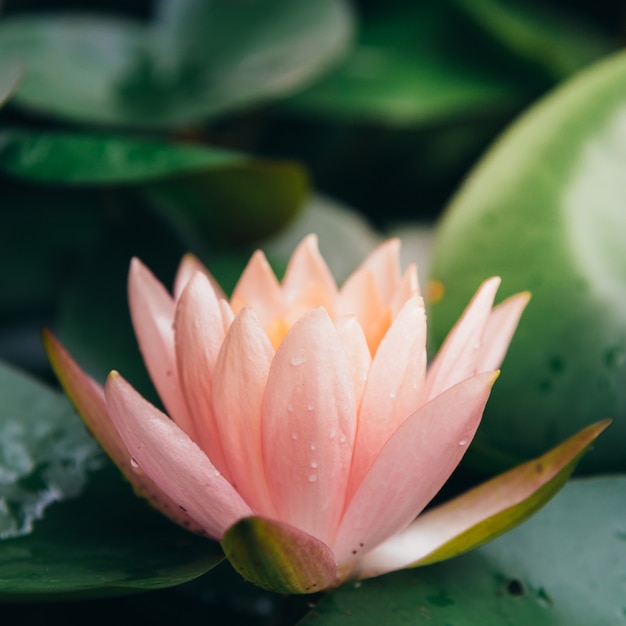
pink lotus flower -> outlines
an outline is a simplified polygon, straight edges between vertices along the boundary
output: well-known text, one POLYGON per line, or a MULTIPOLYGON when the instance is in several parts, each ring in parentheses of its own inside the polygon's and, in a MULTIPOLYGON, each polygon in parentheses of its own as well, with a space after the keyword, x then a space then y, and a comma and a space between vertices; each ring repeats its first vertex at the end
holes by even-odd
POLYGON ((486 539, 485 531, 470 541, 462 538, 488 520, 492 534, 519 522, 538 501, 523 505, 538 488, 560 478, 600 429, 566 442, 569 447, 544 458, 541 468, 523 466, 441 508, 419 515, 455 469, 475 434, 498 370, 529 294, 516 295, 493 308, 499 278, 484 282, 428 369, 426 353, 426 319, 414 265, 400 274, 398 240, 388 241, 371 254, 339 290, 318 250, 315 237, 309 236, 295 250, 282 283, 278 282, 261 251, 252 256, 229 301, 193 256, 181 261, 172 296, 139 260, 133 260, 128 281, 132 320, 144 360, 168 415, 146 401, 116 371, 110 374, 104 390, 81 370, 52 336, 45 337, 50 358, 65 388, 92 431, 140 494, 174 521, 194 531, 222 541, 226 556, 246 578, 279 591, 316 591, 352 577, 366 577, 456 554, 486 539), (503 510, 516 514, 497 522, 503 510))

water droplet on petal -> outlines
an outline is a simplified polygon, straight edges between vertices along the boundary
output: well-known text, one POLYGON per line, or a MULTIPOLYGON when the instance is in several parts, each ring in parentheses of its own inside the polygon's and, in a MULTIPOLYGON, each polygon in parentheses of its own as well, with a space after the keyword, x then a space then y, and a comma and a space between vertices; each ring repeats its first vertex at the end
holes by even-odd
POLYGON ((331 440, 335 438, 336 436, 336 431, 331 431, 329 437, 331 440))
POLYGON ((316 449, 316 445, 313 443, 310 444, 310 449, 311 451, 315 451, 316 449))
POLYGON ((315 406, 313 402, 309 402, 307 406, 308 411, 314 411, 312 410, 316 407, 315 406))
POLYGON ((340 443, 345 443, 347 439, 345 435, 342 434, 340 438, 340 443))
POLYGON ((316 461, 312 461, 310 464, 311 468, 315 469, 319 467, 319 463, 316 461))
POLYGON ((294 407, 293 404, 288 404, 287 409, 288 412, 292 412, 294 411, 294 407))
POLYGON ((136 460, 132 457, 131 456, 130 463, 131 467, 135 469, 139 469, 139 465, 136 460))
POLYGON ((459 446, 463 446, 467 445, 468 441, 469 441, 468 437, 463 437, 458 443, 459 446))
POLYGON ((309 482, 313 483, 317 481, 317 474, 310 474, 308 478, 309 482))
POLYGON ((302 355, 293 355, 290 360, 291 365, 296 367, 302 365, 306 360, 306 358, 302 355))
POLYGON ((397 392, 396 390, 392 390, 389 394, 389 397, 392 399, 396 398, 397 394, 397 392))
POLYGON ((215 469, 214 472, 214 476, 217 477, 221 476, 221 472, 219 470, 215 469))
POLYGON ((300 437, 299 436, 297 432, 292 432, 291 435, 291 439, 295 441, 296 440, 300 437))

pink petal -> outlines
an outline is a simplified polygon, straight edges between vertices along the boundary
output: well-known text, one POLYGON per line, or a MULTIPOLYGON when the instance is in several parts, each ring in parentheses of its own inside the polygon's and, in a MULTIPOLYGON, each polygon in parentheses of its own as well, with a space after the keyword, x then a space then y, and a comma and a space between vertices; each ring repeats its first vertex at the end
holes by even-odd
POLYGON ((484 282, 476 293, 461 317, 450 332, 428 370, 424 392, 424 402, 432 399, 446 389, 475 374, 477 370, 477 364, 481 351, 483 332, 491 314, 491 308, 500 280, 497 276, 484 282))
POLYGON ((336 283, 326 263, 318 250, 317 239, 316 235, 309 235, 300 243, 292 255, 282 283, 283 297, 289 308, 298 300, 303 307, 305 301, 314 306, 324 306, 332 312, 337 295, 337 288, 336 283), (303 296, 306 292, 309 296, 303 296))
POLYGON ((497 375, 492 372, 475 376, 456 385, 422 407, 401 425, 384 446, 348 505, 335 542, 331 544, 340 564, 356 559, 408 525, 438 492, 461 460, 478 426, 493 383, 497 375))
POLYGON ((184 256, 179 266, 175 279, 173 291, 175 300, 178 300, 184 288, 195 273, 202 273, 208 278, 218 299, 227 299, 219 285, 204 265, 194 255, 189 253, 184 256))
POLYGON ((400 250, 400 239, 394 238, 384 242, 375 249, 363 262, 355 272, 366 272, 372 275, 378 292, 383 302, 387 305, 391 302, 392 298, 400 283, 400 278, 401 274, 399 254, 400 250))
POLYGON ((406 301, 413 297, 420 296, 417 267, 414 263, 408 266, 403 275, 399 285, 391 300, 390 305, 394 317, 395 317, 406 301))
POLYGON ((404 421, 418 409, 426 368, 426 319, 422 298, 412 298, 405 305, 381 342, 372 363, 359 412, 357 431, 350 481, 349 495, 353 493, 360 483, 385 443, 404 421))
POLYGON ((507 299, 494 308, 490 316, 482 337, 482 346, 477 364, 477 371, 488 371, 498 369, 502 362, 514 333, 518 325, 521 315, 530 299, 530 293, 524 292, 507 299))
POLYGON ((195 532, 203 532, 202 528, 183 511, 147 476, 131 465, 131 456, 109 416, 102 387, 84 373, 63 347, 50 332, 44 331, 43 340, 46 351, 60 382, 90 431, 134 488, 137 494, 147 499, 150 504, 174 522, 195 532))
POLYGON ((106 399, 111 418, 134 461, 142 472, 175 502, 179 509, 186 513, 202 527, 208 536, 221 539, 227 529, 240 519, 250 516, 252 512, 232 486, 218 471, 196 444, 164 414, 145 400, 118 374, 114 372, 109 376, 105 389, 106 399))
POLYGON ((371 364, 371 357, 366 338, 360 325, 357 319, 354 315, 344 315, 335 320, 335 324, 338 334, 346 353, 354 387, 354 395, 357 407, 360 405, 361 399, 368 375, 371 364))
POLYGON ((337 315, 356 315, 367 339, 371 354, 375 353, 383 336, 389 327, 391 320, 391 311, 383 304, 373 276, 369 271, 357 271, 351 275, 341 290, 337 306, 337 315))
POLYGON ((236 318, 225 340, 215 367, 213 389, 213 404, 217 425, 232 483, 256 513, 268 517, 273 517, 275 513, 267 487, 262 448, 261 417, 263 396, 274 351, 268 338, 252 309, 243 309, 236 318))
POLYGON ((291 525, 324 541, 335 532, 343 508, 355 433, 356 411, 352 375, 345 351, 335 328, 326 311, 320 308, 310 311, 294 325, 279 347, 270 370, 263 405, 263 447, 268 485, 276 508, 277 520, 291 525))
POLYGON ((267 327, 276 318, 284 315, 285 307, 283 296, 279 283, 263 252, 257 250, 251 258, 243 272, 232 294, 231 304, 235 314, 239 312, 245 306, 250 307, 255 311, 261 321, 262 327, 267 327))
POLYGON ((215 364, 224 339, 224 327, 221 308, 208 279, 202 274, 196 273, 184 289, 178 302, 175 317, 175 339, 178 373, 193 425, 194 439, 220 471, 230 478, 213 410, 213 380, 215 364))
POLYGON ((567 480, 581 456, 611 421, 605 420, 586 428, 547 453, 498 476, 445 503, 426 512, 404 530, 388 539, 363 558, 353 574, 360 578, 372 577, 405 567, 435 562, 458 555, 486 542, 522 522, 554 496, 567 480))
POLYGON ((176 365, 173 331, 172 327, 175 307, 174 301, 165 288, 139 260, 134 258, 131 263, 128 282, 128 298, 133 326, 146 367, 169 415, 191 436, 195 436, 194 427, 187 410, 186 402, 181 392, 176 365))

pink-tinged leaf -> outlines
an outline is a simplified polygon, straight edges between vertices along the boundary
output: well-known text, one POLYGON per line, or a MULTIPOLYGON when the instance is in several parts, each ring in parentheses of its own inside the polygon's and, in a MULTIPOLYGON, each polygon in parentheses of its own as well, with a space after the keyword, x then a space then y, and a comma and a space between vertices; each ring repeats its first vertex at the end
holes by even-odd
POLYGON ((308 312, 286 335, 272 362, 263 403, 263 448, 268 484, 277 513, 277 518, 324 541, 335 533, 342 513, 351 460, 356 424, 356 408, 351 369, 337 332, 326 311, 320 308, 308 312))
POLYGON ((227 299, 220 286, 201 261, 195 255, 188 253, 183 258, 178 268, 175 278, 173 292, 175 300, 178 300, 183 290, 186 285, 196 273, 201 273, 205 275, 211 284, 218 299, 227 299))
POLYGON ((305 308, 312 308, 316 306, 325 306, 333 315, 334 305, 338 292, 336 283, 325 261, 319 252, 316 235, 308 235, 298 246, 291 257, 282 284, 283 296, 285 301, 290 309, 295 306, 301 312, 291 316, 292 322, 304 312, 305 308))
POLYGON ((164 287, 149 270, 135 257, 131 263, 128 280, 128 294, 131 317, 135 333, 144 362, 152 380, 168 413, 184 431, 192 437, 196 436, 193 423, 190 418, 185 400, 181 393, 177 370, 172 326, 174 317, 175 304, 173 299, 164 287))
POLYGON ((511 340, 520 320, 522 314, 531 297, 529 292, 522 292, 507 299, 495 307, 490 316, 483 334, 481 351, 477 363, 477 371, 491 371, 499 368, 504 358, 511 340))
POLYGON ((216 422, 225 455, 225 460, 232 483, 254 511, 265 516, 275 517, 274 508, 268 491, 263 461, 261 420, 263 396, 271 363, 274 356, 274 349, 254 312, 250 309, 243 309, 235 319, 226 337, 214 370, 213 385, 213 405, 216 422))
POLYGON ((232 294, 231 305, 236 315, 244 307, 249 307, 253 309, 259 318, 263 327, 267 328, 276 317, 283 317, 285 310, 285 305, 281 288, 278 281, 263 252, 259 250, 254 253, 243 272, 232 294))
POLYGON ((385 241, 372 251, 355 272, 355 274, 362 272, 369 273, 373 278, 378 294, 384 304, 388 307, 393 296, 400 284, 401 271, 399 254, 400 252, 400 240, 396 238, 385 241))
POLYGON ((147 500, 152 506, 176 523, 195 532, 199 532, 203 529, 185 512, 180 509, 150 478, 132 466, 131 455, 112 422, 107 409, 103 388, 81 370, 65 349, 49 331, 44 330, 42 338, 50 362, 62 386, 89 430, 132 485, 136 493, 147 500))
POLYGON ((213 378, 215 366, 224 338, 224 324, 219 303, 208 279, 203 274, 195 274, 183 291, 176 307, 175 318, 175 345, 178 376, 195 434, 192 438, 204 451, 218 469, 230 479, 228 468, 219 434, 213 409, 213 378))
POLYGON ((385 443, 404 421, 418 409, 426 368, 426 319, 422 298, 413 298, 406 303, 382 340, 371 365, 360 408, 357 426, 357 434, 350 479, 349 496, 355 491, 385 443))
POLYGON ((498 373, 489 373, 475 376, 456 385, 422 407, 405 421, 388 440, 348 504, 336 540, 331 544, 340 564, 356 561, 383 541, 406 527, 423 509, 442 487, 460 461, 473 437, 478 426, 493 383, 498 373))
POLYGON ((280 523, 257 517, 251 517, 240 521, 228 530, 222 542, 222 547, 226 556, 236 571, 249 581, 265 589, 284 594, 302 594, 313 593, 335 586, 337 576, 334 556, 329 547, 317 539, 296 528, 280 523))
POLYGON ((423 514, 404 531, 392 537, 364 557, 353 574, 360 578, 366 578, 403 568, 429 564, 454 557, 475 548, 518 525, 532 515, 555 495, 566 482, 577 462, 609 424, 611 420, 604 420, 581 431, 544 455, 521 465, 446 503, 423 514))
POLYGON ((491 314, 493 301, 500 283, 499 277, 492 277, 481 285, 461 317, 450 332, 437 354, 428 371, 424 392, 424 402, 432 399, 451 386, 477 373, 477 362, 481 353, 483 333, 491 314))
POLYGON ((252 514, 251 510, 232 486, 219 472, 204 453, 173 421, 143 398, 117 372, 111 372, 105 387, 105 397, 111 418, 137 469, 148 477, 173 501, 180 511, 187 513, 203 530, 203 534, 221 540, 225 531, 237 521, 252 514))

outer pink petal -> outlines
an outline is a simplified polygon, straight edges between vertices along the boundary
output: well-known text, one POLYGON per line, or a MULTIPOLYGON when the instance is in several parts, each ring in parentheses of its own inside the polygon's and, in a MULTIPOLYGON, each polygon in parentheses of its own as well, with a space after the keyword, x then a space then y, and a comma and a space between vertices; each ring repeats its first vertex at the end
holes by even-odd
POLYGON ((407 526, 422 510, 441 488, 460 461, 477 429, 496 374, 481 374, 461 382, 419 409, 398 429, 385 445, 347 507, 336 540, 332 545, 340 565, 356 559, 407 526))
POLYGON ((151 505, 176 523, 195 532, 203 532, 203 529, 149 478, 131 464, 131 454, 126 447, 109 416, 102 387, 84 373, 63 347, 50 332, 44 331, 43 342, 50 361, 65 391, 73 403, 89 430, 98 441, 106 452, 133 486, 137 494, 147 499, 151 505))
POLYGON ((301 318, 285 337, 276 354, 270 370, 263 405, 263 447, 268 485, 275 505, 278 520, 300 529, 327 543, 328 537, 334 535, 342 512, 348 478, 355 431, 356 413, 352 376, 346 355, 336 330, 326 311, 320 308, 311 311, 301 318))
POLYGON ((195 273, 202 273, 208 278, 218 299, 227 299, 218 283, 203 264, 194 255, 189 253, 184 256, 179 266, 175 279, 173 291, 175 300, 178 300, 184 288, 195 273))
POLYGON ((357 319, 354 315, 343 315, 336 320, 335 323, 339 337, 345 349, 354 385, 354 391, 357 408, 359 407, 371 364, 371 357, 366 338, 360 325, 357 319))
POLYGON ((278 281, 264 254, 259 250, 252 256, 240 278, 232 294, 231 303, 236 314, 245 306, 253 308, 265 328, 276 318, 284 315, 285 306, 281 289, 278 281))
POLYGON ((424 392, 424 402, 432 399, 451 386, 475 374, 477 370, 477 364, 481 353, 483 333, 489 319, 494 298, 500 282, 499 277, 493 277, 482 284, 459 320, 450 332, 428 370, 424 392))
POLYGON ((251 510, 231 485, 216 469, 199 447, 165 415, 145 400, 118 374, 114 372, 109 376, 105 389, 106 399, 111 418, 134 461, 143 472, 185 512, 202 527, 208 536, 221 539, 227 529, 240 519, 252 515, 251 510))
POLYGON ((583 430, 542 456, 521 465, 421 515, 403 531, 391 537, 365 556, 359 563, 353 575, 364 578, 380 575, 401 568, 435 562, 456 556, 486 542, 524 521, 556 494, 566 481, 580 458, 598 436, 611 422, 606 419, 583 430))
POLYGON ((215 364, 224 339, 224 325, 220 306, 210 283, 204 275, 197 273, 189 282, 183 291, 177 305, 175 317, 175 340, 178 374, 194 428, 195 437, 192 437, 200 446, 219 470, 230 478, 213 410, 213 379, 215 364))
POLYGON ((319 252, 316 235, 309 235, 300 243, 292 255, 282 283, 284 300, 289 307, 295 302, 302 299, 300 294, 304 292, 314 292, 318 300, 317 306, 326 306, 326 302, 331 304, 330 311, 337 296, 337 288, 336 283, 325 261, 319 252))
POLYGON ((213 403, 217 425, 232 483, 256 513, 268 517, 275 517, 274 509, 267 487, 262 449, 261 419, 263 396, 274 351, 269 339, 252 310, 247 308, 242 310, 236 318, 226 338, 215 367, 213 389, 213 403))
POLYGON ((400 278, 401 274, 399 254, 400 250, 400 239, 394 238, 384 242, 373 251, 363 262, 355 272, 368 272, 373 276, 376 287, 383 302, 388 306, 400 284, 400 278))
POLYGON ((355 491, 385 443, 404 421, 418 409, 426 368, 426 320, 422 298, 413 298, 407 302, 381 342, 372 363, 359 412, 357 431, 348 498, 355 491))
POLYGON ((477 363, 477 371, 488 371, 498 369, 501 365, 522 313, 530 299, 530 293, 524 292, 507 299, 494 308, 490 316, 483 334, 481 351, 477 363))
POLYGON ((175 304, 166 289, 138 259, 134 258, 131 262, 128 285, 129 304, 133 326, 146 367, 167 411, 180 427, 193 437, 195 433, 180 386, 177 372, 172 324, 173 324, 175 304))

